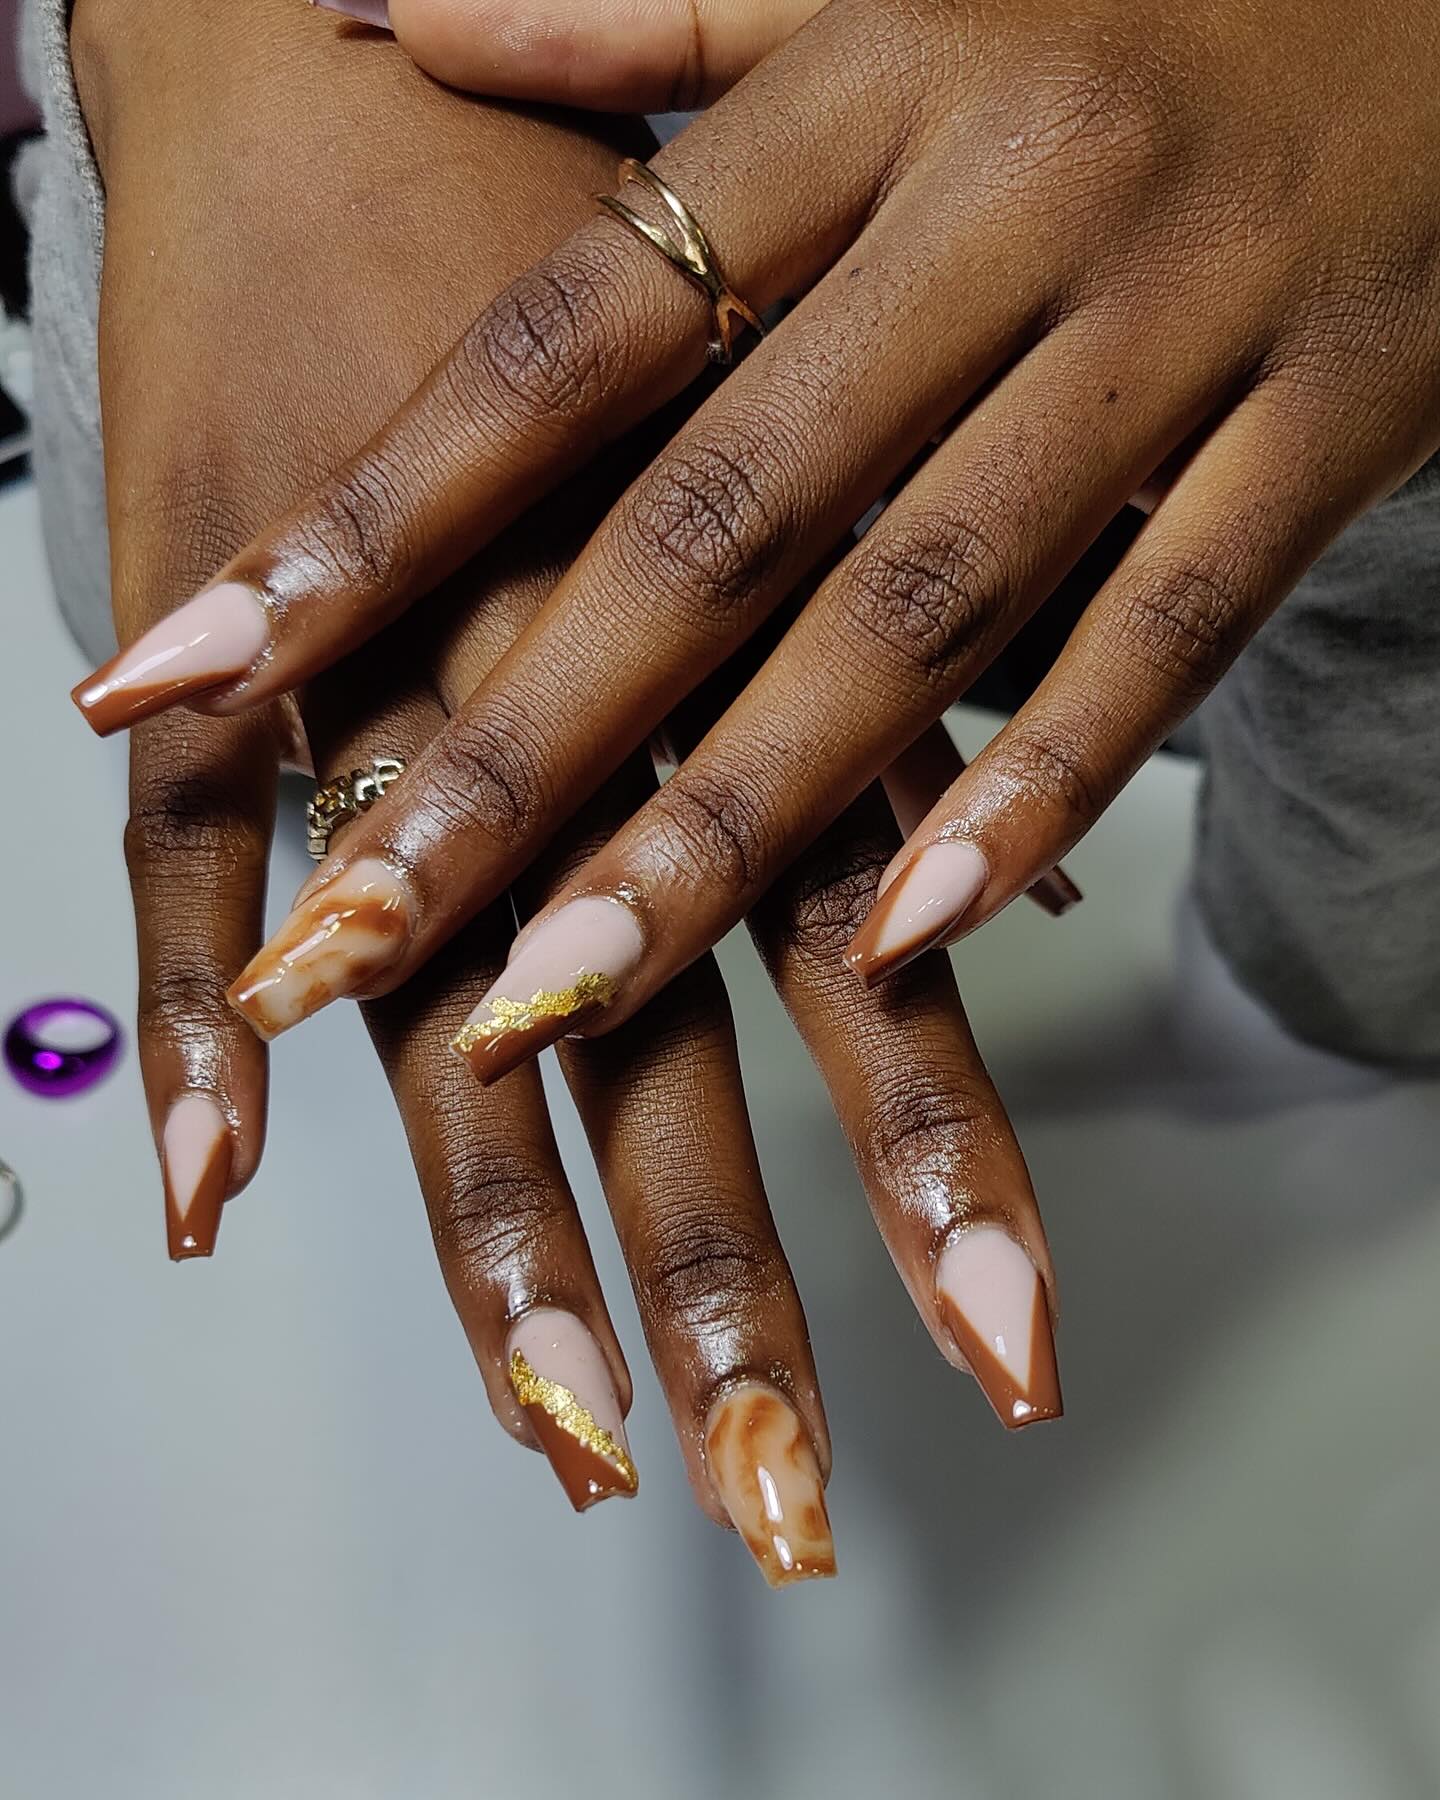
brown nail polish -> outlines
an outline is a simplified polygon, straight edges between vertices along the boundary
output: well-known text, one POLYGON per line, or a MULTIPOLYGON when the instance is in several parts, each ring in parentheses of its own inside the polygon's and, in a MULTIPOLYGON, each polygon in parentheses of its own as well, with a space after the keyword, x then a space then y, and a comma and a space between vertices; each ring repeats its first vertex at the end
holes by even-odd
POLYGON ((987 860, 973 843, 941 840, 920 850, 879 894, 870 913, 845 952, 845 961, 867 987, 945 941, 984 889, 989 874, 987 860))
POLYGON ((162 1169, 165 1191, 168 1247, 172 1261, 212 1255, 231 1172, 233 1145, 229 1125, 215 1102, 207 1096, 192 1093, 177 1101, 168 1115, 162 1139, 162 1169))
POLYGON ((607 1361, 590 1332, 574 1315, 555 1309, 539 1309, 521 1318, 510 1335, 509 1372, 512 1388, 573 1508, 582 1512, 607 1498, 632 1496, 638 1489, 638 1476, 628 1450, 620 1404, 607 1361))
POLYGON ((1000 1226, 987 1224, 964 1228, 947 1244, 935 1268, 936 1296, 948 1329, 1003 1425, 1012 1430, 1062 1416, 1063 1408, 1047 1295, 1042 1278, 1023 1248, 1000 1226))
POLYGON ((413 900, 407 884, 382 861, 362 857, 331 878, 300 903, 227 991, 227 999, 261 1037, 271 1040, 336 999, 362 991, 403 956, 414 922, 413 900))
POLYGON ((806 1426, 794 1408, 773 1388, 748 1383, 725 1394, 711 1410, 706 1431, 706 1463, 718 1495, 764 1577, 773 1588, 836 1573, 835 1555, 818 1462, 806 1426))
POLYGON ((248 672, 265 651, 270 639, 270 620, 257 591, 233 580, 206 590, 163 620, 72 690, 72 699, 98 735, 105 736, 173 705, 232 683, 248 672))

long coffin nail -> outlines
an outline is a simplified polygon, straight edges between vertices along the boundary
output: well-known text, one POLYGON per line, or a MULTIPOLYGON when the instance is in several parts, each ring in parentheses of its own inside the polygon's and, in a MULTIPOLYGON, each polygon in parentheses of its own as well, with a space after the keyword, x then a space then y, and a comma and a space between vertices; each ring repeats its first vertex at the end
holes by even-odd
POLYGON ((1033 1263, 1017 1242, 1002 1227, 985 1225, 964 1228, 948 1244, 936 1265, 936 1297, 949 1330, 1002 1423, 1011 1429, 1062 1416, 1063 1408, 1045 1286, 1033 1263))
POLYGON ((234 681, 251 669, 270 642, 270 619, 256 591, 241 582, 225 582, 201 593, 159 623, 71 691, 71 697, 96 733, 103 736, 142 720, 172 704, 234 681))
POLYGON ((537 1309, 519 1320, 509 1338, 509 1375, 517 1400, 527 1414, 544 1451, 572 1506, 579 1512, 610 1497, 634 1495, 638 1488, 638 1475, 630 1457, 618 1395, 605 1356, 589 1331, 572 1314, 554 1309, 537 1309))
POLYGON ((845 961, 867 986, 943 941, 986 886, 989 872, 985 856, 969 842, 941 841, 925 847, 881 893, 845 953, 845 961))
POLYGON ((233 1144, 229 1126, 216 1103, 206 1095, 188 1094, 174 1104, 167 1118, 162 1138, 162 1166, 165 1192, 168 1253, 173 1261, 212 1255, 232 1166, 233 1144))
POLYGON ((402 956, 413 926, 413 901, 407 884, 391 869, 377 858, 360 858, 299 904, 228 990, 227 999, 264 1039, 272 1039, 338 998, 364 989, 402 956))
POLYGON ((355 20, 382 30, 390 30, 388 0, 311 0, 311 4, 343 15, 355 20))
POLYGON ((807 1429, 798 1414, 773 1388, 749 1383, 725 1394, 711 1410, 706 1433, 707 1464, 717 1492, 767 1582, 773 1587, 836 1574, 835 1554, 819 1467, 807 1429))
POLYGON ((611 1004, 642 956, 644 941, 632 911, 624 903, 603 897, 583 896, 566 904, 539 925, 520 943, 510 963, 464 1024, 451 1045, 486 1086, 571 1031, 580 1020, 611 1004))

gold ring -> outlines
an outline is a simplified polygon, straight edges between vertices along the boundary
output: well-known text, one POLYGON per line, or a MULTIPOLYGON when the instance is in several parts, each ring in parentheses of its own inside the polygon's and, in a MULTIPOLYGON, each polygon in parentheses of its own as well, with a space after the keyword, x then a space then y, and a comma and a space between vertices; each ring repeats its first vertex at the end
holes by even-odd
POLYGON ((742 323, 763 337, 765 328, 756 313, 729 288, 703 229, 681 199, 651 168, 630 157, 620 163, 620 182, 634 181, 650 190, 664 205, 676 230, 673 235, 647 221, 616 196, 596 196, 597 201, 665 257, 707 295, 713 310, 714 334, 707 349, 711 361, 728 365, 733 361, 733 340, 742 323))
POLYGON ((353 770, 317 790, 306 809, 307 847, 310 856, 318 862, 328 855, 331 836, 338 829, 369 809, 405 770, 405 762, 397 757, 376 757, 368 769, 353 770))

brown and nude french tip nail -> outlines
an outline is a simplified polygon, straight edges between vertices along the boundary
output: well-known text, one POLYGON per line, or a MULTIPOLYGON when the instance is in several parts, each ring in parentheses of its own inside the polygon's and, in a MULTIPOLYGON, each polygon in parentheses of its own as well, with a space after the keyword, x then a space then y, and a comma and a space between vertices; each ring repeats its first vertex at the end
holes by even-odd
POLYGON ((613 1003, 641 959, 645 943, 632 910, 621 901, 599 896, 583 896, 565 904, 520 939, 506 968, 459 1030, 451 1046, 487 1086, 613 1003))
POLYGON ((233 1156, 233 1140, 228 1122, 214 1100, 203 1094, 188 1094, 179 1099, 170 1109, 162 1135, 162 1169, 165 1194, 168 1250, 172 1261, 212 1255, 230 1179, 233 1156))
POLYGON ((964 1227, 947 1243, 936 1265, 935 1284, 940 1312, 955 1343, 1002 1423, 1012 1430, 1063 1415, 1063 1406, 1045 1283, 1027 1253, 1006 1230, 993 1224, 964 1227))
POLYGON ((227 991, 227 999, 263 1039, 272 1039, 338 998, 363 991, 403 955, 414 924, 414 905, 409 883, 379 858, 361 857, 305 897, 227 991))
POLYGON ((730 1389, 713 1405, 707 1421, 705 1443, 707 1468, 715 1488, 737 1530, 769 1585, 775 1589, 808 1579, 834 1576, 836 1563, 821 1474, 809 1433, 799 1414, 776 1390, 756 1382, 730 1389))
POLYGON ((508 1371, 513 1390, 573 1508, 579 1513, 605 1499, 635 1495, 639 1477, 629 1453, 621 1406, 607 1359, 591 1333, 572 1313, 545 1307, 524 1315, 513 1328, 508 1343, 508 1371))
POLYGON ((944 941, 980 895, 990 877, 985 855, 971 842, 943 840, 925 847, 881 890, 870 913, 844 954, 846 963, 867 986, 944 941))
POLYGON ((223 582, 203 592, 165 618, 72 690, 72 698, 97 735, 104 736, 148 717, 170 705, 236 681, 252 669, 270 643, 270 620, 259 594, 242 582, 223 582))

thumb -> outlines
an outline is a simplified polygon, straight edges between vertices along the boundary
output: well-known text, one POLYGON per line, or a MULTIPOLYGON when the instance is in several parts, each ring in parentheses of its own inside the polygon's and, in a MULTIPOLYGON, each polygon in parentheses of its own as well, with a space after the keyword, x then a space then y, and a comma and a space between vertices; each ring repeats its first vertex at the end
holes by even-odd
MULTIPOLYGON (((816 12, 825 0, 388 0, 388 23, 403 47, 426 72, 451 85, 491 96, 634 113, 688 109, 716 98, 816 12)), ((385 22, 385 0, 318 0, 321 4, 374 24, 385 22)))

